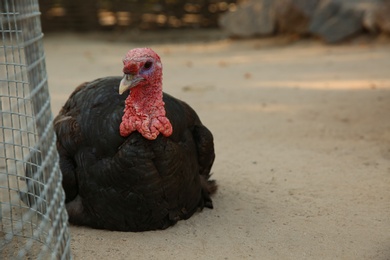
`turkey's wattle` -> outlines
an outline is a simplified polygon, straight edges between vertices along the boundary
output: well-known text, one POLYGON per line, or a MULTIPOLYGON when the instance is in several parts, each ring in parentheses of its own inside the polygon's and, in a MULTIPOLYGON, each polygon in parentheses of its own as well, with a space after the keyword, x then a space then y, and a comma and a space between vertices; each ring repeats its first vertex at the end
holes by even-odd
POLYGON ((151 49, 140 48, 129 51, 124 60, 123 77, 106 77, 82 84, 73 92, 54 121, 54 126, 57 137, 57 147, 60 157, 60 165, 63 176, 62 184, 66 195, 66 206, 70 223, 111 230, 136 231, 163 229, 175 224, 178 220, 190 218, 198 209, 214 207, 210 197, 217 189, 215 181, 209 180, 211 168, 215 157, 212 133, 201 123, 195 111, 184 102, 162 92, 162 67, 160 59, 151 49))
POLYGON ((121 84, 122 88, 120 92, 127 87, 131 88, 130 95, 126 98, 124 113, 120 127, 120 134, 125 137, 134 131, 138 131, 146 138, 150 140, 155 140, 160 132, 165 136, 170 136, 172 133, 172 126, 169 120, 166 116, 165 105, 162 99, 162 65, 159 57, 153 50, 146 48, 134 49, 128 52, 126 56, 123 60, 124 66, 123 70, 125 74, 121 84), (132 83, 137 80, 136 84, 132 83), (130 75, 131 80, 128 80, 130 75))

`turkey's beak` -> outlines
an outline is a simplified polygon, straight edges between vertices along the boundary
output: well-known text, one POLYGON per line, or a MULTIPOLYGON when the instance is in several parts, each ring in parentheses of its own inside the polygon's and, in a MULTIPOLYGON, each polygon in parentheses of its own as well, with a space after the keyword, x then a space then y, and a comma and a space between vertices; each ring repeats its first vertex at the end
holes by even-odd
POLYGON ((134 87, 140 82, 145 79, 140 76, 132 74, 124 74, 124 76, 121 81, 120 84, 119 89, 119 93, 120 95, 124 93, 125 91, 134 87))

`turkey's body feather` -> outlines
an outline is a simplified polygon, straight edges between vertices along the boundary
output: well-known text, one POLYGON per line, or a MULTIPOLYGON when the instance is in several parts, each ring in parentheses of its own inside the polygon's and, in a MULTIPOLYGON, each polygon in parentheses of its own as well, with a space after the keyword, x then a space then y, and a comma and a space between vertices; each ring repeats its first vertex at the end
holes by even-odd
POLYGON ((168 138, 160 135, 154 140, 148 140, 136 131, 123 138, 119 133, 119 127, 123 113, 126 94, 118 95, 119 77, 109 77, 82 84, 72 94, 54 121, 54 126, 57 136, 57 146, 60 156, 60 165, 63 176, 63 186, 66 196, 66 205, 71 223, 112 230, 135 231, 162 229, 172 225, 181 219, 188 219, 198 208, 213 207, 209 196, 216 188, 215 183, 209 180, 211 167, 214 160, 214 150, 212 134, 200 121, 195 112, 187 104, 164 93, 163 98, 165 105, 166 115, 172 124, 173 132, 168 138))

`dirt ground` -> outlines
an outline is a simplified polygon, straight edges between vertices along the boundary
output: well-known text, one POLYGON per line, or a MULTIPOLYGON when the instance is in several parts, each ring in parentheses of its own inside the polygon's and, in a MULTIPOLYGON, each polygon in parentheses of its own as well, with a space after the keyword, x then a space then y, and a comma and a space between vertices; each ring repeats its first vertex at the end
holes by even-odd
POLYGON ((175 43, 156 40, 140 41, 136 36, 128 35, 104 38, 94 35, 47 35, 44 39, 53 111, 55 115, 76 86, 82 82, 109 75, 121 75, 121 59, 129 49, 142 46, 151 47, 160 54, 164 67, 164 90, 190 104, 199 114, 203 122, 214 133, 217 159, 212 170, 220 188, 214 199, 215 209, 203 211, 167 230, 139 233, 111 232, 71 226, 71 248, 75 259, 390 259, 390 43, 381 41, 369 42, 363 41, 329 47, 317 41, 290 42, 286 40, 213 40, 175 43))

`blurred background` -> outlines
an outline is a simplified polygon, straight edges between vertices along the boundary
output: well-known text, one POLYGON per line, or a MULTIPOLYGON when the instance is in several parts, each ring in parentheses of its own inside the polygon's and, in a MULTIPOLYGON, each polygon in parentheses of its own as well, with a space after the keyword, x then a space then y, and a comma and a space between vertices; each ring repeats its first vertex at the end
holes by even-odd
POLYGON ((221 28, 228 36, 238 38, 281 35, 291 35, 299 38, 310 36, 317 37, 328 43, 335 43, 347 40, 363 34, 373 36, 390 34, 390 0, 193 0, 189 1, 177 0, 86 0, 82 1, 74 0, 39 0, 41 13, 43 32, 74 31, 78 32, 107 31, 121 32, 128 31, 153 31, 167 29, 214 29, 221 28))
POLYGON ((114 30, 125 30, 137 28, 144 30, 174 28, 214 28, 218 26, 218 18, 220 14, 229 10, 234 10, 237 4, 243 1, 231 0, 195 0, 191 1, 175 0, 128 0, 124 1, 116 0, 86 0, 82 1, 76 0, 40 0, 40 7, 42 14, 42 23, 44 31, 72 30, 79 31, 114 30))

